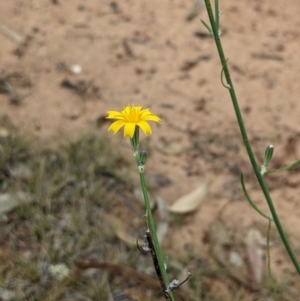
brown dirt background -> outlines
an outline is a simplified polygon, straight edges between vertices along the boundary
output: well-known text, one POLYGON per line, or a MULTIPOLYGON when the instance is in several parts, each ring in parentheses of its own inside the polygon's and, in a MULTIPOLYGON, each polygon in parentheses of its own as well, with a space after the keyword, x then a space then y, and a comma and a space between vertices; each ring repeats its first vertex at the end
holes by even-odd
MULTIPOLYGON (((26 40, 19 44, 6 34, 1 34, 0 59, 0 77, 10 78, 10 85, 21 98, 17 105, 13 104, 8 94, 0 94, 1 115, 6 116, 24 133, 29 134, 45 145, 51 145, 57 136, 64 132, 74 137, 92 127, 98 127, 100 135, 116 144, 130 158, 129 142, 124 140, 119 132, 115 137, 106 133, 108 124, 102 120, 108 110, 121 110, 123 106, 133 103, 148 107, 163 119, 162 125, 153 125, 154 135, 148 140, 150 155, 147 172, 147 177, 156 188, 155 195, 161 197, 169 204, 203 183, 210 182, 208 194, 198 210, 190 215, 182 217, 182 222, 168 241, 173 248, 182 251, 186 243, 190 243, 195 250, 205 250, 204 237, 212 222, 220 218, 229 228, 243 236, 252 227, 260 229, 265 236, 268 224, 253 211, 244 199, 239 185, 239 173, 243 172, 252 198, 263 211, 268 212, 267 206, 255 182, 238 130, 228 92, 220 83, 221 68, 213 40, 206 33, 200 19, 208 20, 204 7, 192 22, 186 22, 186 17, 193 5, 192 1, 173 0, 108 1, 61 1, 32 0, 24 1, 11 0, 1 2, 0 25, 17 33, 26 40), (81 74, 73 74, 68 70, 75 63, 82 67, 81 74), (66 89, 60 85, 63 81, 74 84, 79 90, 66 89)), ((281 1, 237 1, 229 0, 220 2, 222 40, 249 136, 257 157, 261 163, 265 148, 270 143, 275 145, 273 167, 278 167, 291 163, 300 158, 299 136, 299 103, 300 87, 299 74, 300 4, 299 0, 281 1)), ((289 235, 299 259, 299 219, 300 215, 299 198, 299 174, 297 170, 268 177, 267 181, 276 207, 285 229, 289 235)), ((278 243, 271 249, 274 267, 294 275, 282 246, 278 243)))

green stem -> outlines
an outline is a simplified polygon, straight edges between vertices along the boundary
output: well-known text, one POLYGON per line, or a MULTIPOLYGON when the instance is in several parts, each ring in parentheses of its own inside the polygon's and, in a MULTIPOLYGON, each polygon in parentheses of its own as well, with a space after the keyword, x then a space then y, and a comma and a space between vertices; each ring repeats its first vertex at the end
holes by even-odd
MULTIPOLYGON (((153 218, 148 195, 144 174, 140 172, 140 181, 143 193, 146 208, 148 225, 152 236, 154 246, 158 261, 159 267, 161 271, 163 279, 165 286, 165 290, 167 289, 169 282, 169 281, 164 264, 164 262, 162 254, 157 236, 156 231, 154 220, 153 218)), ((172 301, 174 301, 175 300, 173 295, 172 292, 169 295, 172 301)), ((164 294, 165 296, 165 291, 164 294)))
POLYGON ((136 160, 137 166, 139 170, 140 181, 145 205, 147 218, 148 226, 150 230, 155 250, 156 255, 158 260, 159 267, 162 274, 164 285, 165 287, 163 292, 166 300, 170 300, 175 301, 172 291, 169 294, 165 292, 169 284, 169 280, 166 271, 162 254, 157 236, 156 231, 155 225, 151 209, 146 183, 144 175, 144 167, 141 163, 140 155, 138 151, 138 140, 139 130, 137 126, 134 137, 131 140, 132 147, 134 152, 134 156, 136 160))
POLYGON ((271 222, 270 219, 268 224, 267 239, 267 246, 266 244, 267 252, 267 261, 268 273, 270 284, 273 290, 273 291, 276 301, 278 301, 277 294, 276 284, 272 275, 271 264, 270 247, 270 236, 271 226, 271 222))
MULTIPOLYGON (((251 163, 257 179, 260 186, 262 190, 269 207, 273 219, 286 250, 298 273, 300 276, 300 267, 292 250, 284 232, 269 193, 259 169, 254 156, 247 134, 242 117, 232 81, 230 75, 223 49, 220 39, 219 34, 219 29, 216 24, 210 2, 210 0, 205 0, 206 7, 209 18, 210 19, 211 27, 216 45, 224 73, 227 82, 228 88, 239 126, 243 141, 251 163)), ((216 18, 218 18, 218 11, 215 12, 216 18)))

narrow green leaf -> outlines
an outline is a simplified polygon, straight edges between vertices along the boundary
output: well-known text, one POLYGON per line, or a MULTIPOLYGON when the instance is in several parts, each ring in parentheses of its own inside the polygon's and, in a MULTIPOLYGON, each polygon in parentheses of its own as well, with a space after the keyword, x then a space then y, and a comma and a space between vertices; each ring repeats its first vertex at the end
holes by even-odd
MULTIPOLYGON (((224 67, 223 65, 221 72, 221 82, 223 86, 227 89, 230 89, 231 88, 229 84, 228 86, 228 84, 224 82, 224 67)), ((227 64, 227 59, 226 62, 227 64)))
POLYGON ((243 175, 241 172, 240 179, 243 191, 244 194, 251 207, 255 210, 262 216, 270 221, 273 221, 273 219, 265 214, 265 213, 262 212, 250 198, 247 192, 244 181, 243 175))
POLYGON ((209 32, 209 33, 213 35, 212 29, 204 22, 206 21, 201 20, 201 22, 206 28, 209 32))
POLYGON ((284 167, 278 169, 272 170, 267 171, 266 174, 276 173, 277 172, 289 170, 294 168, 300 166, 300 160, 298 161, 297 161, 291 164, 284 167))

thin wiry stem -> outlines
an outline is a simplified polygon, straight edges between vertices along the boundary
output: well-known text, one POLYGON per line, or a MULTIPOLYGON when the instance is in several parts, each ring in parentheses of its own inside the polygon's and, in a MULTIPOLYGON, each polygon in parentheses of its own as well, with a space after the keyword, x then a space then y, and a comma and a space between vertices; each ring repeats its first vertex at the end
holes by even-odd
POLYGON ((160 269, 162 278, 164 284, 163 289, 163 291, 166 301, 172 300, 173 301, 175 300, 173 295, 172 293, 168 294, 169 300, 166 296, 165 292, 165 288, 168 287, 169 281, 164 265, 162 253, 160 247, 157 236, 154 221, 151 210, 150 203, 147 190, 146 185, 144 174, 140 172, 140 180, 143 193, 146 210, 148 225, 151 233, 153 244, 155 255, 156 253, 158 268, 160 269))
POLYGON ((264 195, 268 205, 274 222, 276 226, 282 241, 290 258, 294 265, 294 266, 300 276, 300 266, 291 248, 283 229, 272 200, 269 193, 262 175, 261 174, 250 144, 241 113, 230 74, 227 64, 222 45, 219 35, 219 26, 218 28, 219 21, 214 20, 219 18, 219 12, 218 3, 216 0, 215 3, 215 19, 212 9, 211 5, 210 0, 205 0, 206 7, 210 22, 211 28, 218 52, 224 73, 226 80, 228 89, 232 102, 240 130, 247 153, 256 176, 258 182, 264 195))
POLYGON ((173 295, 171 291, 168 295, 165 291, 169 284, 169 281, 164 264, 163 258, 159 243, 157 236, 156 231, 154 220, 152 214, 146 183, 144 173, 144 168, 145 167, 141 168, 144 164, 141 163, 141 159, 138 150, 138 141, 134 138, 138 137, 139 129, 137 126, 135 132, 133 139, 131 139, 131 143, 133 148, 134 154, 139 172, 140 180, 146 211, 147 221, 151 236, 152 248, 149 246, 155 254, 156 258, 154 263, 156 271, 159 269, 161 273, 157 273, 160 283, 161 281, 163 291, 166 301, 175 301, 175 300, 173 295))

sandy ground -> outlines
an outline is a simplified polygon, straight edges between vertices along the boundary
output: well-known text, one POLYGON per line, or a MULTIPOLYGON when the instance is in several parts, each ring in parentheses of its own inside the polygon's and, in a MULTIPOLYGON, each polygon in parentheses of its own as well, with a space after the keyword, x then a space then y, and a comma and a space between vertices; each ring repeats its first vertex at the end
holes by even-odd
MULTIPOLYGON (((221 68, 213 40, 200 22, 200 18, 207 20, 206 11, 202 9, 197 17, 188 22, 186 18, 193 6, 193 1, 171 0, 112 1, 12 0, 2 2, 0 12, 1 40, 0 53, 1 115, 6 116, 23 132, 31 135, 47 146, 62 132, 76 136, 91 127, 98 126, 100 135, 121 146, 120 150, 130 155, 129 142, 124 140, 120 133, 114 137, 107 133, 108 123, 103 121, 107 110, 121 110, 123 106, 133 103, 148 107, 163 119, 162 125, 153 125, 154 135, 148 140, 150 152, 147 176, 156 189, 156 193, 170 205, 179 197, 186 194, 203 183, 207 183, 208 193, 197 211, 183 218, 181 226, 176 229, 176 235, 186 238, 179 241, 170 239, 169 244, 181 251, 188 242, 196 249, 205 247, 205 234, 216 219, 220 220, 230 229, 244 237, 251 228, 259 229, 265 235, 268 225, 245 201, 239 183, 239 174, 243 171, 252 199, 268 214, 267 206, 253 176, 238 130, 228 92, 220 83, 221 68), (79 65, 82 70, 77 74, 71 69, 79 65)), ((266 147, 269 143, 275 144, 274 167, 281 167, 300 158, 299 138, 300 94, 299 68, 300 4, 299 0, 291 0, 287 3, 278 0, 270 1, 241 1, 227 0, 220 3, 222 13, 221 22, 222 39, 250 139, 260 164, 266 147)), ((299 174, 298 170, 266 178, 283 224, 299 256, 299 174)), ((274 269, 293 271, 275 234, 274 241, 278 243, 272 247, 274 269)))

